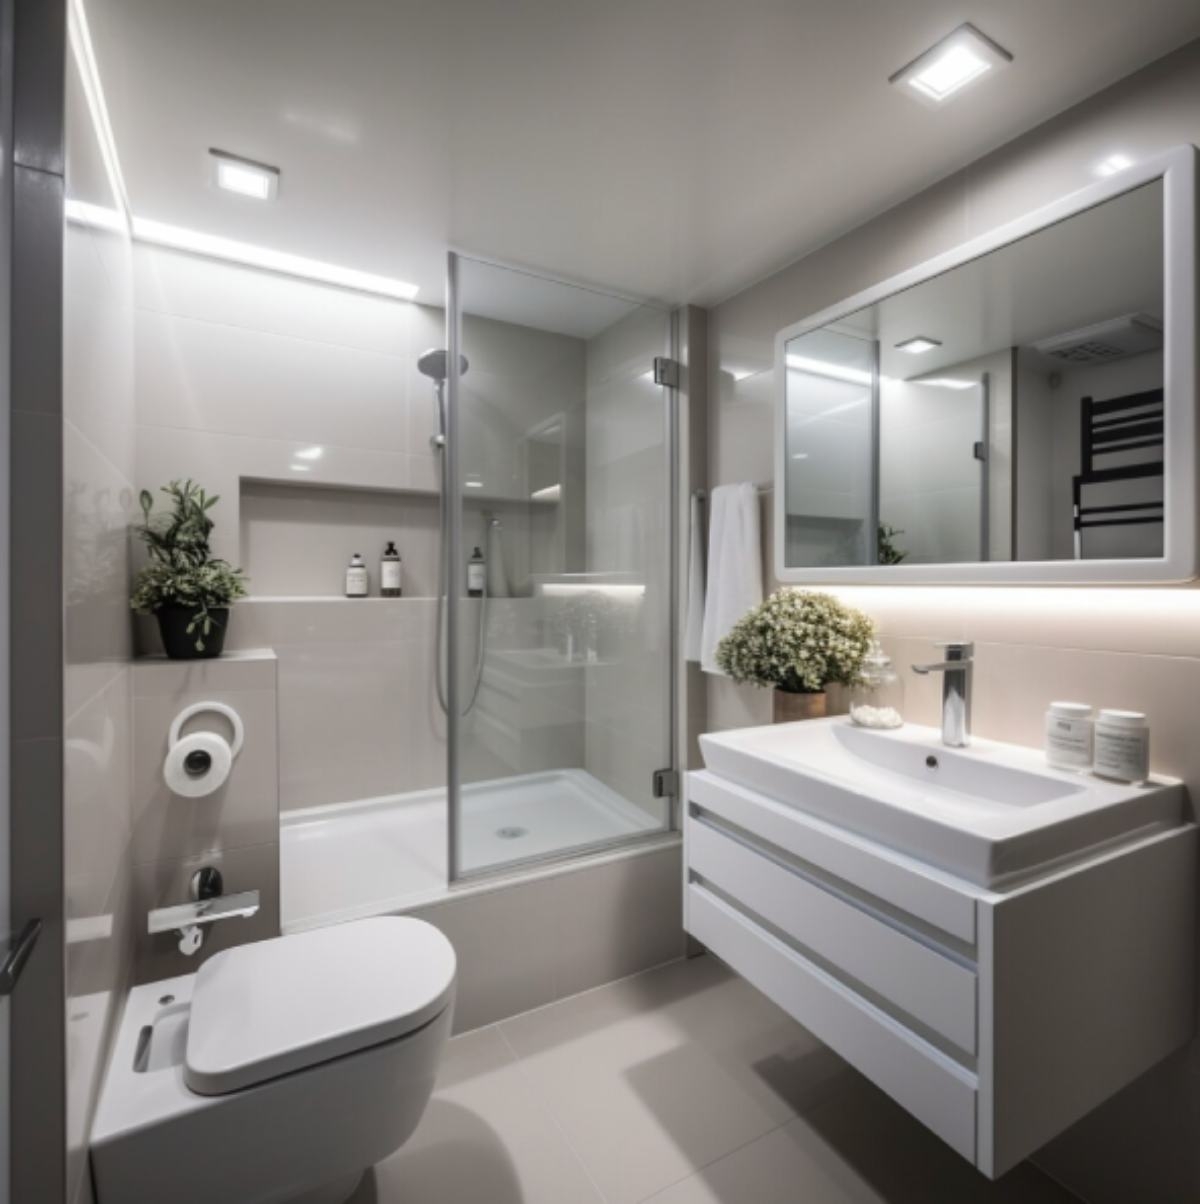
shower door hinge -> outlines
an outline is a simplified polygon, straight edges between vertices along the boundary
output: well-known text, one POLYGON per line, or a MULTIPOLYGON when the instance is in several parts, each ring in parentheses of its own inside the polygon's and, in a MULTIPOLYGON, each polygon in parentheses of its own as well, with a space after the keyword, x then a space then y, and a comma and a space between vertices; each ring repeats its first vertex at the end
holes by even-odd
POLYGON ((678 796, 680 780, 678 771, 673 769, 660 769, 653 772, 652 777, 652 794, 653 798, 674 797, 678 796))
POLYGON ((679 361, 666 357, 659 356, 654 358, 653 364, 654 380, 656 384, 676 388, 680 387, 681 367, 679 361))

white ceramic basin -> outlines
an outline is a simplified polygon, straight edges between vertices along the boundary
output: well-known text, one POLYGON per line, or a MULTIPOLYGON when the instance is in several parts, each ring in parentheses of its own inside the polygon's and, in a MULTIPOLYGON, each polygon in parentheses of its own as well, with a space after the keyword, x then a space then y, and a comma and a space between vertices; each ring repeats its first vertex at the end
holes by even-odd
POLYGON ((707 770, 986 887, 1144 829, 1180 823, 1186 800, 1180 782, 1158 778, 1144 786, 1130 786, 1048 768, 1040 751, 986 740, 974 740, 968 749, 945 748, 936 729, 909 725, 895 731, 866 730, 843 717, 701 735, 700 742, 707 770))

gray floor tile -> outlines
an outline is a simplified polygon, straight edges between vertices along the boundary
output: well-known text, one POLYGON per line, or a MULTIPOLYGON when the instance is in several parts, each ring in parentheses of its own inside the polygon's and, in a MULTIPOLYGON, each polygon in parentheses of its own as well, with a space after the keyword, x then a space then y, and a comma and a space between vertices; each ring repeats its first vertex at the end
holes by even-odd
POLYGON ((349 1204, 602 1204, 601 1198, 533 1091, 496 1028, 483 1028, 450 1041, 435 1094, 416 1133, 400 1151, 371 1171, 349 1204))
POLYGON ((764 997, 711 959, 677 963, 520 1016, 499 1025, 536 1089, 547 1100, 557 1122, 609 1204, 632 1204, 787 1121, 800 1100, 816 1098, 841 1064, 764 997))

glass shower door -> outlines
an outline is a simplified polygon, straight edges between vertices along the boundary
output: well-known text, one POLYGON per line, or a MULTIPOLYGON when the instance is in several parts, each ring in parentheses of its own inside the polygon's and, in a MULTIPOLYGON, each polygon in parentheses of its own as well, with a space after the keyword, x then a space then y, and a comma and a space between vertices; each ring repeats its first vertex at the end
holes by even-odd
POLYGON ((670 314, 665 310, 463 257, 451 256, 447 341, 459 351, 449 357, 447 479, 453 509, 449 526, 450 796, 451 879, 612 845, 663 831, 670 823, 670 798, 656 796, 654 772, 672 765, 672 434, 670 390, 654 381, 654 359, 670 353, 670 314))

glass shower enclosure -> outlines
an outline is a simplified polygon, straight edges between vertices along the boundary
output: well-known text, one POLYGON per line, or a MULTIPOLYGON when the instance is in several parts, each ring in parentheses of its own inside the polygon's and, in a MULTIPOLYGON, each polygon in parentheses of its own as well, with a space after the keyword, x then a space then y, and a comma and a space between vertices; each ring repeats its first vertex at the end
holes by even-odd
POLYGON ((656 358, 672 355, 672 318, 667 310, 451 253, 447 273, 447 342, 442 469, 444 570, 439 660, 448 744, 449 866, 451 882, 512 867, 597 850, 661 833, 672 823, 667 771, 672 768, 675 560, 673 552, 674 389, 656 381, 656 358))

